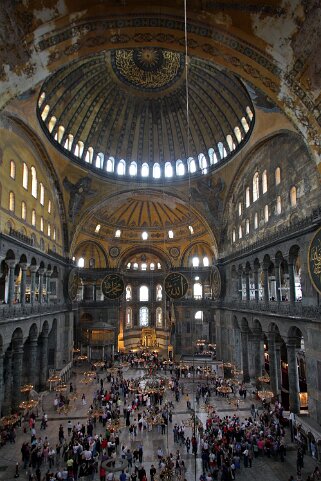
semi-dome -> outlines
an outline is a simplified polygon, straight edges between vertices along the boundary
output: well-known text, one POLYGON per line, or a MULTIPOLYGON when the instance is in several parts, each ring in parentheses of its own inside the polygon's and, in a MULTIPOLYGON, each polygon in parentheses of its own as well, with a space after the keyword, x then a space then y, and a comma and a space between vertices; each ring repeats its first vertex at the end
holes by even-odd
POLYGON ((235 76, 220 69, 210 62, 194 57, 188 58, 188 93, 189 113, 187 117, 187 89, 185 63, 185 56, 181 53, 154 47, 105 51, 71 62, 48 78, 43 84, 38 102, 38 115, 43 129, 54 144, 73 160, 95 170, 103 175, 120 177, 124 179, 149 180, 182 178, 189 174, 205 174, 233 156, 248 139, 254 122, 252 102, 246 88, 235 76))

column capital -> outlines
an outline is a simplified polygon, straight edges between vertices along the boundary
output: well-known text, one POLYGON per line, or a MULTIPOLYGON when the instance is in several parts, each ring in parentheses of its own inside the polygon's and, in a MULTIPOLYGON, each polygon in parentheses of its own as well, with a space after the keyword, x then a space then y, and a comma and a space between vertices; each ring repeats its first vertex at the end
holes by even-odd
POLYGON ((30 265, 30 272, 32 273, 36 273, 38 270, 38 266, 36 265, 30 265))
POLYGON ((19 265, 22 271, 26 271, 28 267, 28 263, 22 262, 23 263, 19 263, 19 265))
POLYGON ((46 273, 46 269, 44 268, 39 268, 38 271, 39 275, 44 275, 46 273))
POLYGON ((17 263, 15 259, 8 259, 7 258, 6 263, 9 268, 14 268, 17 263))

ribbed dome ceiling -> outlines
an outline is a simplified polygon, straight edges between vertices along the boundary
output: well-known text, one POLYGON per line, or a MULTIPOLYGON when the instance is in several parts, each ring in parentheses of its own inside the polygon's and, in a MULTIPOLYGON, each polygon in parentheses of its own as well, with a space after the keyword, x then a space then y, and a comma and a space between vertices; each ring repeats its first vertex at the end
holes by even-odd
POLYGON ((248 138, 254 120, 252 103, 246 90, 239 80, 232 75, 217 69, 213 64, 197 58, 189 58, 189 135, 187 135, 187 119, 184 56, 179 53, 154 47, 135 49, 122 49, 99 53, 70 63, 47 79, 42 88, 38 104, 39 119, 50 139, 71 158, 99 170, 105 175, 119 174, 129 178, 136 176, 160 178, 165 177, 183 176, 188 173, 206 172, 217 164, 233 155, 248 138))

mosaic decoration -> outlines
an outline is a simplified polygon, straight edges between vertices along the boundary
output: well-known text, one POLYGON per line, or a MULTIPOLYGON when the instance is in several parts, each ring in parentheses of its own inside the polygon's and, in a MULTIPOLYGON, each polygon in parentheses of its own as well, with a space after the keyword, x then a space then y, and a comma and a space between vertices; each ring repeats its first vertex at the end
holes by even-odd
POLYGON ((110 248, 109 253, 112 258, 115 258, 119 256, 120 251, 118 247, 116 246, 114 246, 110 248))
POLYGON ((123 293, 124 291, 124 282, 121 276, 120 276, 116 274, 110 274, 105 277, 102 282, 102 291, 104 296, 109 299, 116 299, 120 297, 123 293))
POLYGON ((220 298, 221 294, 222 283, 221 282, 221 277, 220 272, 217 266, 212 267, 211 278, 212 295, 214 300, 218 300, 220 298))
POLYGON ((148 48, 126 49, 120 49, 112 51, 111 60, 114 71, 118 78, 125 82, 126 84, 145 91, 158 91, 167 88, 175 82, 182 74, 184 67, 184 58, 182 54, 155 47, 146 47, 148 48))
POLYGON ((165 277, 164 285, 165 291, 168 297, 172 299, 179 299, 185 295, 188 289, 188 282, 186 278, 183 274, 179 273, 170 273, 165 277))
POLYGON ((308 253, 308 266, 310 278, 313 285, 316 290, 321 294, 321 227, 316 233, 311 241, 308 253))
POLYGON ((69 275, 68 282, 68 295, 71 301, 72 302, 76 300, 77 296, 79 280, 79 276, 78 273, 77 268, 73 268, 70 273, 69 275))
POLYGON ((171 247, 169 251, 170 255, 174 258, 178 258, 180 254, 180 249, 177 247, 171 247))

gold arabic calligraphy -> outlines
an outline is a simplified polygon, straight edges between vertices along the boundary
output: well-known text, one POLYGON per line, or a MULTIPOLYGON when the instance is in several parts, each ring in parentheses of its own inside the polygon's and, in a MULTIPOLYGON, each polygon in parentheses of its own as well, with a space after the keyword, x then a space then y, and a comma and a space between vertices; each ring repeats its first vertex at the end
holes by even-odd
POLYGON ((121 296, 124 290, 124 285, 123 281, 121 277, 116 275, 109 275, 103 280, 102 285, 103 295, 104 293, 105 297, 113 299, 117 298, 121 296))
POLYGON ((171 298, 177 299, 184 296, 186 294, 188 286, 188 283, 186 279, 182 274, 178 273, 172 273, 167 276, 165 280, 165 291, 167 295, 171 298))

